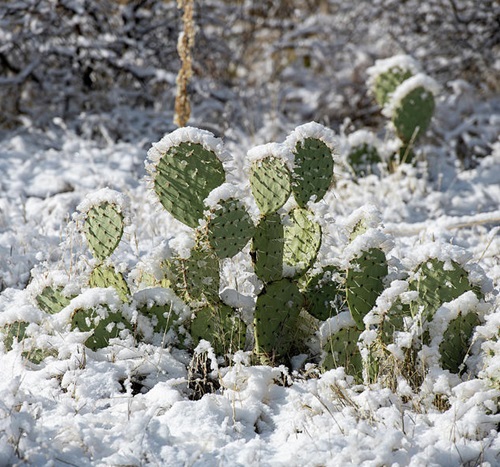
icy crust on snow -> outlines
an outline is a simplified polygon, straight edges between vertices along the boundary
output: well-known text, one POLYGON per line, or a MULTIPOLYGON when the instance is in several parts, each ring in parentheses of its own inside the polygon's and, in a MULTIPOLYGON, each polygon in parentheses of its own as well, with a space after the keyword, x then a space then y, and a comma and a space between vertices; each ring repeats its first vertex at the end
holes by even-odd
POLYGON ((382 111, 383 115, 391 119, 395 111, 395 110, 399 108, 403 99, 411 92, 419 87, 423 87, 426 91, 431 93, 434 97, 438 95, 440 90, 439 84, 434 79, 427 75, 422 73, 416 75, 409 78, 399 85, 392 94, 388 102, 382 111))
POLYGON ((98 205, 104 203, 108 203, 116 206, 118 212, 120 212, 123 216, 123 221, 125 225, 130 224, 130 201, 127 196, 115 190, 106 187, 91 193, 87 194, 80 204, 76 207, 80 214, 75 215, 75 220, 84 220, 89 210, 98 205))
POLYGON ((350 243, 346 247, 343 252, 343 264, 347 269, 351 261, 363 255, 363 253, 373 248, 379 248, 387 253, 394 247, 394 240, 377 228, 368 228, 367 231, 359 235, 350 243))
POLYGON ((309 122, 295 128, 285 140, 284 144, 289 147, 292 152, 295 150, 297 143, 301 142, 308 138, 313 138, 322 141, 332 152, 332 158, 336 148, 338 145, 337 137, 335 135, 334 131, 316 122, 309 122))
POLYGON ((407 55, 397 55, 384 59, 376 60, 374 65, 370 67, 366 70, 369 78, 367 83, 369 88, 372 89, 377 78, 382 74, 387 72, 393 68, 399 68, 403 70, 409 70, 415 75, 421 72, 421 65, 414 59, 407 55))
MULTIPOLYGON (((252 198, 249 194, 249 190, 247 186, 243 188, 227 182, 212 190, 204 201, 205 206, 210 210, 205 212, 206 216, 213 216, 214 211, 222 207, 221 201, 226 201, 232 199, 236 200, 242 208, 243 207, 248 212, 255 222, 259 217, 259 211, 257 205, 252 200, 252 198)), ((200 226, 204 226, 206 220, 200 220, 200 226)))

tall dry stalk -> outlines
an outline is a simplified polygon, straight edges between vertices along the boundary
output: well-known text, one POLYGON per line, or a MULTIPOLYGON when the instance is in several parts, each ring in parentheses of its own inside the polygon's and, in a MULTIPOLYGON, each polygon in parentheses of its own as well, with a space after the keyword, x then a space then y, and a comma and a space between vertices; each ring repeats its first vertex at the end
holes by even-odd
POLYGON ((177 7, 184 10, 182 18, 183 30, 179 35, 177 48, 181 61, 181 66, 176 80, 177 88, 175 106, 174 123, 180 127, 184 127, 189 119, 191 110, 187 89, 189 81, 192 76, 192 62, 191 51, 194 45, 195 35, 195 28, 193 20, 194 0, 177 0, 177 7))

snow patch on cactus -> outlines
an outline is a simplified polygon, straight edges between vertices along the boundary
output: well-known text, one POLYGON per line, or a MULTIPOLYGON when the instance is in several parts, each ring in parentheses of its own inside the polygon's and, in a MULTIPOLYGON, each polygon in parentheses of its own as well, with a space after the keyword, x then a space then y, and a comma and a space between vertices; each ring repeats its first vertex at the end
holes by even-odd
POLYGON ((393 68, 399 68, 403 70, 408 70, 415 75, 421 72, 421 67, 418 61, 407 55, 398 55, 384 59, 376 60, 375 64, 367 69, 368 78, 367 83, 370 89, 372 89, 377 78, 382 74, 387 72, 393 68))
POLYGON ((334 154, 334 150, 338 147, 338 139, 335 134, 334 131, 316 122, 309 122, 295 128, 285 140, 284 144, 289 147, 291 151, 295 150, 296 144, 308 138, 313 138, 322 141, 334 154))
POLYGON ((422 87, 432 94, 434 97, 438 95, 440 91, 440 86, 434 79, 427 75, 422 73, 416 75, 409 78, 399 85, 391 96, 387 104, 382 111, 383 115, 389 118, 393 116, 395 109, 401 106, 402 101, 409 93, 418 88, 422 87))
POLYGON ((345 328, 351 327, 355 327, 356 324, 351 315, 350 311, 344 311, 335 316, 332 317, 323 322, 320 327, 317 334, 319 338, 322 343, 324 342, 333 335, 345 328))
POLYGON ((123 217, 123 221, 124 225, 130 225, 130 199, 125 195, 115 190, 106 187, 86 195, 85 197, 77 207, 77 211, 80 212, 73 215, 75 221, 83 221, 85 218, 89 210, 96 206, 100 205, 104 203, 108 203, 116 207, 117 212, 121 213, 123 217))
POLYGON ((252 148, 247 152, 247 156, 245 160, 245 171, 248 175, 252 165, 261 161, 269 157, 273 157, 281 159, 286 165, 290 171, 293 170, 293 162, 294 156, 290 149, 287 145, 279 143, 268 143, 262 145, 256 146, 252 148))

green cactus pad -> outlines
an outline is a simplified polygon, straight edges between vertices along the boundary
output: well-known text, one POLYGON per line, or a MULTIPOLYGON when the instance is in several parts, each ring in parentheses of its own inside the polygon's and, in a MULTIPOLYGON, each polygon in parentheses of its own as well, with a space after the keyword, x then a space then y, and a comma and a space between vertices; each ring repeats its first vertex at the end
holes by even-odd
POLYGON ((290 173, 283 160, 276 157, 269 156, 269 157, 254 162, 251 169, 250 178, 251 190, 261 214, 265 215, 273 213, 282 207, 288 199, 291 193, 291 188, 290 173))
POLYGON ((322 363, 323 370, 328 370, 340 367, 344 367, 346 374, 353 376, 358 383, 363 382, 363 364, 361 355, 358 346, 358 342, 361 332, 356 326, 342 328, 329 337, 322 350, 327 353, 322 363))
POLYGON ((314 138, 306 138, 297 143, 293 151, 295 158, 295 166, 292 175, 292 189, 295 199, 300 207, 305 207, 313 195, 316 202, 320 201, 324 196, 330 187, 333 181, 333 173, 334 163, 332 155, 332 150, 321 140, 314 138))
POLYGON ((470 284, 467 271, 453 260, 448 266, 442 261, 432 258, 427 261, 419 265, 416 270, 415 279, 410 282, 409 288, 418 292, 418 298, 409 305, 413 316, 417 315, 422 307, 424 311, 424 320, 430 321, 439 307, 445 302, 449 302, 457 298, 465 292, 471 290, 475 292, 478 298, 482 298, 482 294, 479 288, 470 284))
POLYGON ((217 303, 211 306, 204 307, 195 311, 195 317, 191 323, 190 331, 195 347, 203 339, 211 343, 215 353, 218 355, 225 355, 234 353, 245 348, 246 336, 246 324, 237 316, 232 308, 220 302, 217 303))
POLYGON ((399 103, 394 109, 392 117, 392 121, 399 137, 404 143, 409 143, 425 132, 429 125, 433 115, 435 107, 435 100, 432 92, 421 85, 408 93, 399 103))
POLYGON ((27 327, 28 327, 29 323, 24 321, 16 321, 12 323, 6 324, 0 329, 0 333, 3 334, 3 340, 4 346, 6 351, 10 351, 12 348, 15 341, 20 342, 24 339, 27 327))
POLYGON ((362 177, 376 172, 376 166, 381 162, 381 158, 376 147, 366 143, 362 144, 351 149, 347 156, 347 162, 357 176, 362 177))
POLYGON ((324 268, 322 272, 312 276, 308 281, 304 293, 306 304, 306 308, 309 313, 316 318, 322 321, 338 314, 345 304, 346 299, 344 286, 335 279, 335 275, 339 274, 339 269, 333 266, 329 266, 324 268))
POLYGON ((154 303, 148 304, 138 308, 138 312, 144 316, 150 318, 152 323, 154 332, 164 334, 171 328, 173 324, 179 317, 173 310, 171 304, 159 305, 161 304, 154 303))
POLYGON ((255 272, 260 279, 265 282, 271 282, 281 279, 283 274, 284 231, 279 214, 274 213, 266 216, 262 217, 256 229, 252 243, 251 253, 255 272))
POLYGON ((193 228, 197 227, 205 209, 204 201, 211 191, 221 185, 225 180, 225 173, 222 163, 218 158, 215 153, 206 149, 199 143, 184 142, 170 148, 162 156, 158 162, 154 177, 154 190, 164 208, 180 221, 193 228))
POLYGON ((219 300, 219 287, 220 281, 219 260, 215 253, 211 250, 198 246, 192 250, 189 259, 179 258, 171 260, 167 263, 167 277, 173 289, 181 298, 187 302, 198 301, 204 301, 215 302, 219 300))
POLYGON ((220 201, 219 206, 211 215, 207 225, 207 232, 208 240, 211 246, 215 251, 218 257, 222 259, 232 257, 241 251, 253 236, 255 227, 251 218, 247 211, 243 206, 239 200, 231 199, 220 201))
POLYGON ((380 248, 371 248, 363 253, 352 261, 350 266, 347 271, 346 282, 346 297, 350 312, 359 330, 365 327, 363 320, 364 316, 373 308, 378 297, 384 289, 384 279, 388 273, 388 269, 385 254, 380 248))
POLYGON ((302 275, 308 269, 309 269, 315 260, 321 244, 321 229, 320 225, 310 218, 311 214, 307 209, 296 208, 290 214, 290 223, 284 227, 284 270, 289 276, 287 269, 289 269, 295 277, 302 275))
POLYGON ((39 295, 36 296, 36 301, 40 309, 45 312, 49 314, 57 313, 67 306, 72 299, 63 295, 63 287, 46 286, 39 295))
POLYGON ((304 302, 303 297, 295 283, 287 279, 283 279, 266 285, 257 298, 254 317, 255 351, 263 360, 267 361, 286 356, 294 342, 297 329, 296 322, 304 302))
POLYGON ((413 74, 410 70, 402 68, 398 66, 394 66, 388 70, 378 75, 373 84, 373 90, 375 98, 380 107, 384 107, 389 101, 392 94, 398 86, 413 75, 413 74))
POLYGON ((116 271, 113 266, 99 265, 92 272, 89 279, 89 286, 93 288, 99 287, 100 288, 105 288, 112 287, 117 291, 118 295, 123 302, 129 302, 131 297, 129 288, 122 274, 116 271))
POLYGON ((93 255, 98 259, 102 261, 109 257, 117 247, 122 237, 124 225, 123 216, 120 210, 116 205, 106 202, 90 207, 86 215, 83 229, 93 255))
POLYGON ((101 349, 108 346, 110 339, 119 337, 122 330, 127 329, 131 329, 131 323, 119 312, 110 312, 106 305, 99 306, 88 308, 81 308, 74 311, 71 318, 71 326, 73 330, 77 329, 82 332, 93 331, 92 335, 85 340, 85 346, 93 350, 101 349))
POLYGON ((441 358, 441 364, 443 368, 448 370, 453 373, 459 373, 464 360, 468 353, 475 327, 481 323, 476 313, 472 311, 466 314, 461 314, 450 322, 443 336, 443 340, 439 347, 441 358))

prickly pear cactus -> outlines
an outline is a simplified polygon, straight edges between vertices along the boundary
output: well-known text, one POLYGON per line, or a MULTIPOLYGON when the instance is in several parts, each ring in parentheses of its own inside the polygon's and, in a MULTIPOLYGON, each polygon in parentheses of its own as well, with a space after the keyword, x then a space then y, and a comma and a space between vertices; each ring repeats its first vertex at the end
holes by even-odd
POLYGON ((16 321, 5 325, 0 329, 0 333, 3 334, 3 343, 6 351, 10 351, 12 349, 14 342, 20 342, 24 339, 26 332, 29 323, 24 321, 16 321))
POLYGON ((64 287, 46 286, 36 297, 36 301, 40 309, 45 312, 49 314, 57 313, 67 306, 71 302, 71 297, 64 296, 63 291, 64 287))
POLYGON ((429 126, 435 109, 435 102, 433 92, 424 86, 419 86, 409 90, 404 96, 399 96, 394 99, 399 99, 397 104, 394 105, 392 113, 392 121, 399 137, 404 143, 412 143, 417 137, 425 132, 429 126))
POLYGON ((259 223, 256 228, 252 244, 251 254, 255 272, 260 279, 265 282, 269 282, 276 281, 282 278, 283 274, 284 238, 284 228, 279 214, 273 213, 261 218, 259 223))
MULTIPOLYGON (((81 332, 89 332, 93 333, 85 340, 85 346, 94 351, 109 346, 110 339, 120 337, 122 331, 131 330, 132 326, 130 322, 125 316, 120 309, 112 310, 113 306, 106 303, 106 299, 98 300, 90 306, 82 301, 81 306, 75 304, 75 308, 72 312, 70 320, 72 330, 78 329, 81 332)), ((101 289, 104 297, 108 295, 106 291, 101 289)))
POLYGON ((321 244, 321 227, 312 218, 312 213, 306 209, 296 208, 289 214, 289 219, 284 228, 284 275, 288 277, 297 277, 302 275, 305 271, 309 269, 315 260, 321 244))
POLYGON ((202 301, 215 302, 219 300, 219 286, 220 282, 219 259, 213 250, 206 248, 202 245, 199 245, 191 250, 189 258, 175 258, 167 262, 167 277, 174 291, 187 303, 202 301))
POLYGON ((342 278, 340 270, 334 266, 327 266, 321 271, 308 278, 305 288, 303 292, 305 297, 305 307, 308 312, 317 319, 324 321, 338 314, 345 306, 346 300, 344 278, 342 278))
POLYGON ((269 156, 262 159, 256 160, 252 165, 250 173, 250 180, 251 190, 257 205, 262 215, 267 215, 275 212, 283 206, 290 196, 291 192, 291 187, 290 172, 283 159, 278 157, 269 156))
POLYGON ((475 286, 470 283, 468 273, 460 264, 453 260, 445 262, 435 258, 429 258, 428 260, 420 264, 415 270, 413 277, 409 282, 409 289, 418 292, 416 300, 410 303, 410 309, 413 316, 415 316, 423 309, 423 320, 430 321, 439 307, 444 303, 449 302, 457 298, 465 292, 472 290, 479 297, 483 296, 479 287, 475 286))
POLYGON ((254 317, 255 354, 261 357, 261 361, 267 362, 286 357, 292 346, 297 331, 296 322, 304 302, 303 297, 295 283, 288 279, 281 280, 267 284, 257 298, 254 317))
POLYGON ((151 162, 148 168, 152 178, 153 189, 164 208, 178 220, 195 229, 203 216, 205 208, 204 201, 212 190, 220 186, 225 180, 225 173, 221 158, 221 141, 208 132, 192 128, 180 128, 164 138, 147 153, 151 162))
POLYGON ((85 223, 83 229, 91 250, 95 258, 103 261, 111 255, 118 245, 123 235, 124 223, 123 215, 120 206, 109 202, 103 202, 93 206, 86 212, 85 223))
POLYGON ((113 287, 116 291, 123 302, 127 302, 130 301, 130 291, 126 281, 121 273, 116 271, 114 266, 100 265, 92 270, 89 280, 89 286, 95 288, 102 288, 113 287))
POLYGON ((420 64, 408 55, 399 55, 392 57, 376 61, 375 65, 367 70, 370 77, 368 84, 376 100, 380 107, 387 105, 391 98, 391 96, 399 85, 414 75, 420 72, 420 64))
POLYGON ((232 308, 220 302, 195 310, 195 315, 190 327, 190 332, 195 346, 203 339, 210 342, 216 354, 222 356, 234 353, 245 348, 246 336, 246 324, 240 319, 232 308))
POLYGON ((232 257, 241 251, 253 236, 255 228, 253 221, 244 206, 239 200, 230 198, 231 199, 219 201, 218 206, 210 215, 206 227, 208 240, 218 257, 221 259, 232 257))
POLYGON ((327 331, 327 336, 322 345, 324 355, 321 366, 324 370, 328 370, 340 367, 344 367, 346 374, 353 376, 358 383, 363 382, 363 362, 358 343, 361 333, 348 312, 343 312, 327 321, 324 326, 329 328, 327 331))
POLYGON ((376 147, 367 143, 363 143, 351 148, 347 156, 347 162, 357 177, 363 177, 377 172, 377 165, 382 162, 380 155, 376 147))
POLYGON ((346 299, 352 316, 359 330, 365 327, 363 320, 367 313, 373 308, 378 297, 384 289, 384 280, 388 273, 388 269, 385 254, 380 248, 370 248, 359 256, 353 259, 350 266, 347 271, 346 280, 346 299))
POLYGON ((317 202, 322 199, 333 183, 333 173, 334 165, 333 154, 334 140, 332 132, 326 128, 316 123, 310 123, 296 128, 294 132, 286 139, 285 144, 289 146, 294 156, 294 167, 292 175, 292 190, 295 199, 299 206, 304 208, 310 200, 317 202))

